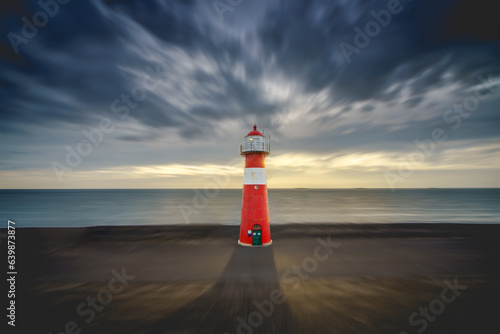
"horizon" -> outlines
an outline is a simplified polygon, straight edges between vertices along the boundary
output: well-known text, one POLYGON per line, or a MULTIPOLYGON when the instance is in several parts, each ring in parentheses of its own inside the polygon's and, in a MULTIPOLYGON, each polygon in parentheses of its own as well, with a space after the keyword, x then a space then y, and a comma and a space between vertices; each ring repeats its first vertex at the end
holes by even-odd
MULTIPOLYGON (((320 188, 321 187, 311 188, 298 187, 292 188, 280 188, 268 187, 267 190, 389 190, 393 192, 403 190, 443 190, 466 189, 476 190, 487 189, 500 189, 500 187, 439 187, 431 187, 409 188, 395 188, 393 191, 389 188, 368 188, 364 187, 342 188, 330 188, 326 187, 320 188)), ((17 190, 198 190, 201 188, 1 188, 0 191, 17 190)), ((219 191, 222 190, 242 190, 242 188, 212 188, 219 191)))

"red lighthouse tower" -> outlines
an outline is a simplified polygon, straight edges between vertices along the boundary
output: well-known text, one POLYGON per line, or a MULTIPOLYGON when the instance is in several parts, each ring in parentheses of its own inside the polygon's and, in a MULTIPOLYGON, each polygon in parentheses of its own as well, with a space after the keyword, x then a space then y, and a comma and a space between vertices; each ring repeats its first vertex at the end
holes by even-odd
POLYGON ((238 243, 245 246, 266 246, 272 243, 270 232, 268 205, 268 199, 265 170, 265 157, 270 154, 270 144, 262 133, 257 130, 257 126, 254 124, 253 131, 249 132, 244 141, 240 147, 240 154, 245 157, 245 164, 240 231, 240 235, 238 243))

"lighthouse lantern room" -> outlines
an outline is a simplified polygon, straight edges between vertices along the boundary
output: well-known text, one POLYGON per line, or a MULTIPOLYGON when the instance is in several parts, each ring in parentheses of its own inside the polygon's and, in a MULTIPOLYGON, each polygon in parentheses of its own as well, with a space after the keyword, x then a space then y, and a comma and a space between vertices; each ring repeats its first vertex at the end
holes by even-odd
POLYGON ((253 131, 249 132, 244 141, 240 146, 240 154, 245 157, 245 165, 240 230, 240 234, 238 244, 246 246, 266 246, 272 243, 270 232, 267 188, 265 170, 265 157, 270 154, 270 143, 262 133, 257 130, 257 126, 254 124, 253 131))

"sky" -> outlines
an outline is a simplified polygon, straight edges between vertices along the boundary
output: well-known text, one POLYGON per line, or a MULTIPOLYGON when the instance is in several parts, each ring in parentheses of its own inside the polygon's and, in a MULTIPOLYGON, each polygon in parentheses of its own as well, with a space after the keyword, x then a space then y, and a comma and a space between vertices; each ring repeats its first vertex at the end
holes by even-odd
POLYGON ((268 188, 392 188, 449 187, 500 187, 500 24, 496 0, 392 0, 370 1, 346 0, 197 0, 183 1, 26 0, 1 2, 0 9, 1 23, 0 66, 0 189, 140 188, 242 188, 244 160, 239 154, 239 144, 255 123, 271 140, 271 153, 266 159, 268 188))

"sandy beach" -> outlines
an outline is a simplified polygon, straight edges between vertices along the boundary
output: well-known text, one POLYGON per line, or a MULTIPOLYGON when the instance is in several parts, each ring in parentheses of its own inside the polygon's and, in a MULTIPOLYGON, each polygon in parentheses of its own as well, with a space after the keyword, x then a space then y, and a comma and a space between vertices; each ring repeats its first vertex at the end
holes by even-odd
POLYGON ((63 228, 17 228, 17 262, 16 327, 9 330, 19 333, 222 333, 499 333, 495 306, 500 296, 500 272, 498 264, 500 225, 413 224, 367 225, 296 224, 272 226, 273 246, 252 248, 237 246, 238 226, 167 226, 63 228))

